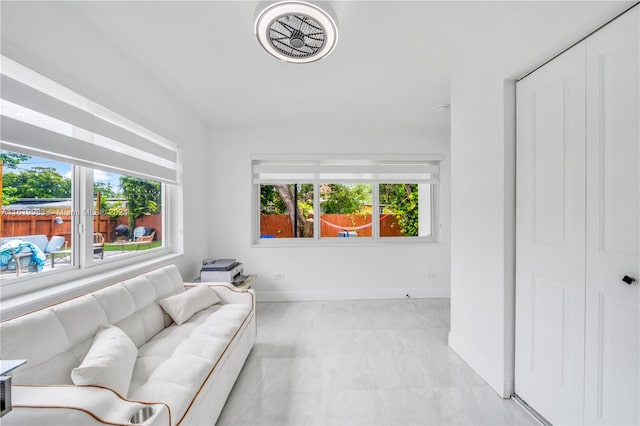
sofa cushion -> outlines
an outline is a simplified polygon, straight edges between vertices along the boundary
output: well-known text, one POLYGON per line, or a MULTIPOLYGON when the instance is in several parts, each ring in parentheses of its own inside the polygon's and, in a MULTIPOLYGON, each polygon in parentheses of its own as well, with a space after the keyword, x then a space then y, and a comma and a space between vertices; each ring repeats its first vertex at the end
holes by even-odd
POLYGON ((251 306, 238 304, 215 304, 193 315, 189 321, 179 326, 175 325, 166 328, 139 349, 138 356, 133 373, 128 398, 140 401, 164 401, 171 407, 172 418, 180 419, 206 379, 224 353, 231 340, 250 313, 251 306))
POLYGON ((182 279, 178 270, 173 264, 169 267, 164 267, 145 273, 144 275, 149 281, 153 283, 154 288, 158 297, 162 298, 185 291, 182 279))
POLYGON ((157 301, 160 305, 171 317, 176 324, 180 325, 186 322, 196 313, 206 308, 215 304, 220 303, 220 299, 214 291, 206 285, 198 285, 185 292, 157 301))
POLYGON ((128 391, 133 370, 137 357, 138 351, 131 339, 119 328, 112 326, 103 326, 98 329, 90 349, 79 367, 73 369, 71 376, 73 383, 77 385, 95 385, 102 386, 112 389, 122 396, 126 396, 128 391))
POLYGON ((135 302, 130 292, 122 285, 115 286, 111 286, 97 291, 92 296, 99 302, 107 316, 109 323, 113 324, 130 316, 136 312, 135 302))
POLYGON ((71 344, 66 330, 55 314, 50 309, 38 311, 0 324, 1 343, 0 348, 0 358, 5 359, 28 359, 27 364, 13 372, 13 383, 56 383, 71 384, 69 374, 71 370, 77 363, 75 357, 67 351, 71 344))
POLYGON ((108 320, 106 314, 99 303, 95 299, 90 296, 83 296, 50 308, 56 318, 62 325, 69 339, 70 346, 76 345, 88 340, 92 341, 98 328, 102 325, 108 325, 108 320))
POLYGON ((95 333, 99 326, 108 324, 115 325, 124 331, 138 348, 171 323, 170 317, 162 311, 156 300, 184 291, 184 285, 175 265, 169 265, 143 274, 122 282, 111 285, 103 289, 24 315, 0 323, 0 358, 5 359, 28 359, 28 363, 13 373, 13 384, 72 384, 71 371, 80 364, 91 346, 95 333))

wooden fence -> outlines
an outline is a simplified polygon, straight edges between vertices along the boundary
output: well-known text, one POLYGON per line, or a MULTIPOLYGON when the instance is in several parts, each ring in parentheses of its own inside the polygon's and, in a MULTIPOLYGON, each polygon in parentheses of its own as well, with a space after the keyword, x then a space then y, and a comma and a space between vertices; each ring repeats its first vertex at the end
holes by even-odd
MULTIPOLYGON (((63 236, 69 245, 71 244, 71 215, 17 215, 2 213, 2 232, 0 237, 8 237, 32 235, 40 235, 45 234, 49 240, 53 236, 63 236), (54 220, 58 217, 62 219, 64 223, 59 224, 54 220)), ((112 241, 116 238, 115 231, 115 227, 121 224, 128 225, 128 217, 124 216, 114 219, 109 216, 101 216, 98 225, 98 217, 94 217, 94 228, 93 232, 99 232, 103 234, 107 242, 112 241)), ((157 240, 162 240, 162 220, 161 215, 142 216, 136 220, 136 226, 153 227, 156 231, 157 240)))
MULTIPOLYGON (((320 233, 321 237, 337 237, 340 231, 371 224, 372 219, 370 214, 365 215, 345 214, 326 214, 321 216, 320 233)), ((266 215, 262 214, 260 220, 260 236, 270 236, 276 238, 289 238, 293 237, 293 228, 290 219, 288 215, 266 215)), ((401 228, 394 215, 382 215, 380 219, 380 235, 389 237, 394 236, 403 236, 401 228)), ((356 230, 359 237, 372 237, 372 227, 368 226, 356 230)))
POLYGON ((271 236, 277 238, 289 238, 293 237, 293 229, 289 215, 269 215, 261 214, 260 223, 260 234, 262 237, 267 236, 271 236))
POLYGON ((2 213, 2 237, 9 237, 46 234, 48 239, 56 235, 64 237, 69 245, 71 241, 71 216, 65 215, 17 215, 2 213), (63 224, 59 224, 54 220, 58 217, 62 218, 63 224))
POLYGON ((369 214, 364 215, 348 214, 325 214, 320 216, 321 220, 320 227, 320 237, 338 237, 338 233, 342 231, 350 231, 349 228, 358 227, 364 227, 355 231, 359 237, 372 237, 372 228, 371 223, 373 217, 369 214))

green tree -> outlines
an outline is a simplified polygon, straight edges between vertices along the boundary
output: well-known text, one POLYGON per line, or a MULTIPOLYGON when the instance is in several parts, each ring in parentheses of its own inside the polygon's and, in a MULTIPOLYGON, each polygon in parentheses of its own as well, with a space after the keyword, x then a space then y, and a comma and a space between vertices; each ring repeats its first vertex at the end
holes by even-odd
POLYGON ((117 195, 112 186, 110 183, 100 182, 94 182, 94 194, 96 194, 100 192, 102 197, 107 198, 115 198, 117 195))
POLYGON ((120 186, 127 201, 127 205, 129 226, 133 230, 135 227, 136 219, 142 216, 155 214, 159 212, 161 207, 161 183, 127 176, 120 176, 120 186))
POLYGON ((19 163, 29 160, 31 157, 27 155, 9 152, 7 151, 0 151, 0 159, 5 167, 12 169, 16 168, 19 163))
POLYGON ((37 166, 27 170, 23 170, 18 173, 9 172, 3 175, 3 193, 5 188, 12 188, 10 196, 16 198, 71 198, 71 179, 65 177, 59 174, 55 168, 37 166))
POLYGON ((125 210, 123 206, 122 201, 118 200, 104 207, 106 215, 111 217, 113 218, 117 218, 123 215, 125 210))
POLYGON ((372 196, 372 187, 368 184, 354 184, 350 185, 344 184, 326 184, 321 186, 320 191, 323 198, 322 205, 322 211, 326 214, 346 214, 363 213, 362 209, 364 205, 371 204, 372 196))
POLYGON ((313 213, 313 184, 299 184, 297 188, 297 198, 294 184, 276 184, 274 185, 261 185, 260 190, 260 210, 262 214, 284 214, 289 215, 291 222, 296 221, 298 233, 297 237, 313 237, 313 229, 312 225, 308 220, 308 215, 313 213), (297 201, 297 216, 295 207, 297 201))
POLYGON ((380 204, 385 206, 385 211, 395 215, 403 234, 407 236, 418 236, 419 217, 418 198, 418 184, 379 184, 379 196, 380 204))
MULTIPOLYGON (((0 151, 0 164, 1 168, 14 169, 16 168, 18 164, 31 158, 30 156, 6 151, 0 151)), ((3 181, 2 190, 2 205, 8 205, 14 203, 19 197, 17 196, 18 190, 14 187, 5 185, 4 180, 4 172, 0 177, 3 181)))
POLYGON ((273 215, 287 214, 287 209, 286 205, 280 196, 277 189, 276 190, 276 185, 260 185, 260 212, 263 214, 275 214, 273 215))
MULTIPOLYGON (((105 212, 110 211, 112 212, 117 210, 110 209, 107 199, 116 197, 116 194, 111 184, 102 182, 94 182, 94 197, 97 198, 97 194, 100 193, 100 209, 105 212)), ((105 213, 113 217, 115 216, 113 214, 105 213)))
POLYGON ((2 190, 2 205, 9 205, 16 202, 17 201, 19 197, 18 198, 15 194, 17 193, 17 189, 12 187, 7 187, 3 185, 2 190))

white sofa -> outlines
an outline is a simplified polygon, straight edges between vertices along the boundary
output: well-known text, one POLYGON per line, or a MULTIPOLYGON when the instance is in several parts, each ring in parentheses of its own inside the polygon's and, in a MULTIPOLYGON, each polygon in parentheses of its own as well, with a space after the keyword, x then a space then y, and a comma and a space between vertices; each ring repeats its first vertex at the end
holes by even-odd
POLYGON ((119 425, 135 423, 150 425, 214 425, 230 391, 255 341, 256 334, 255 299, 253 290, 240 290, 226 283, 203 284, 214 290, 221 302, 197 312, 184 324, 177 326, 159 304, 160 299, 190 291, 193 284, 184 284, 176 267, 169 265, 93 292, 0 323, 1 359, 26 359, 28 363, 13 372, 13 410, 2 418, 2 425, 77 425, 112 424, 119 425), (120 328, 106 327, 121 334, 121 329, 137 349, 126 396, 105 385, 75 385, 71 378, 72 371, 82 363, 94 342, 94 336, 108 324, 120 328), (147 419, 140 415, 146 406, 153 414, 147 419))

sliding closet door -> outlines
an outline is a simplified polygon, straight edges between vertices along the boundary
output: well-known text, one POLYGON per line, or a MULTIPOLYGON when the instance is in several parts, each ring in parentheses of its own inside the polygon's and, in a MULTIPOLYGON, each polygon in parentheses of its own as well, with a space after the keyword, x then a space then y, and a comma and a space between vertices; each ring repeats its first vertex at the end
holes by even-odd
POLYGON ((640 409, 639 290, 638 281, 630 285, 622 280, 625 275, 640 279, 639 251, 640 215, 639 181, 640 105, 639 30, 638 7, 598 32, 587 40, 587 208, 586 295, 585 424, 640 424, 640 409))
POLYGON ((583 419, 585 268, 585 62, 585 44, 581 43, 524 79, 517 84, 517 194, 516 335, 515 392, 553 424, 581 424, 583 419))

